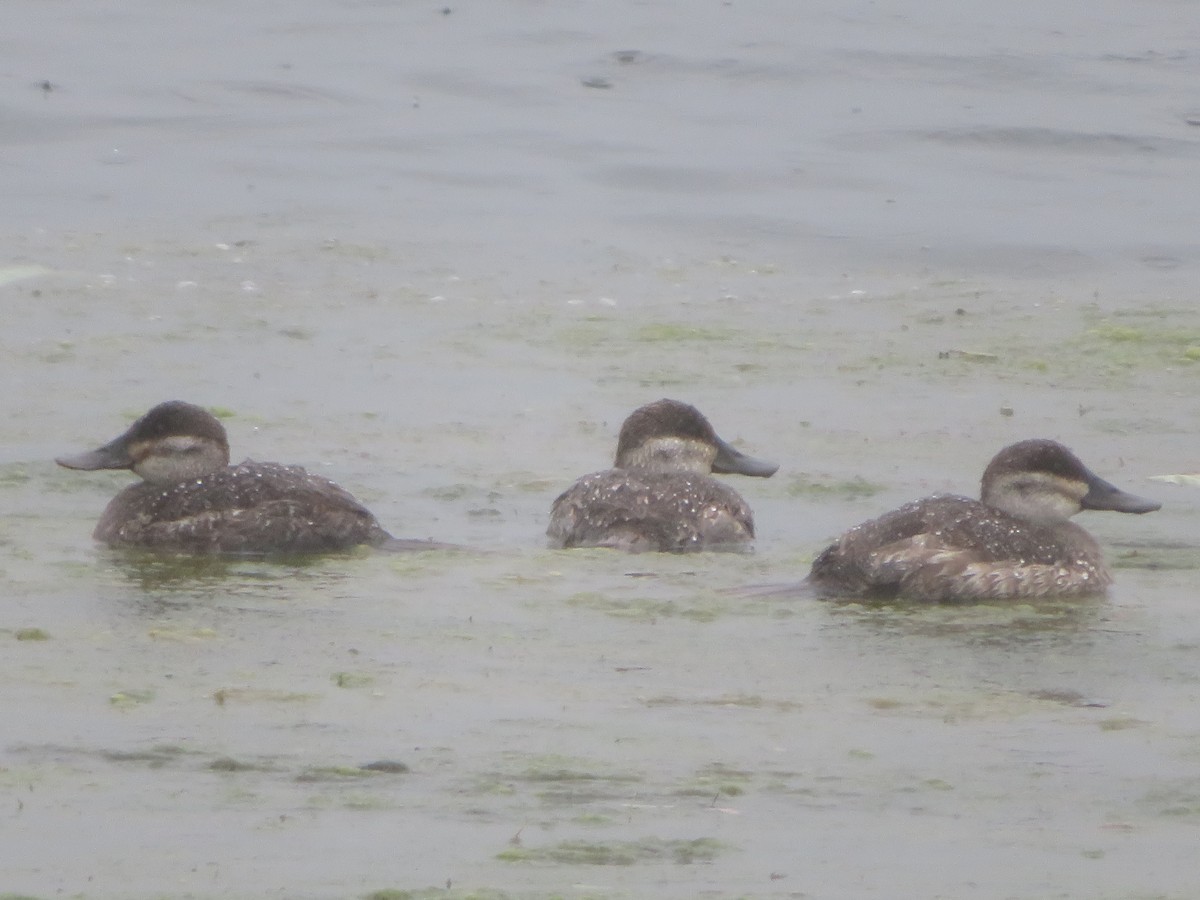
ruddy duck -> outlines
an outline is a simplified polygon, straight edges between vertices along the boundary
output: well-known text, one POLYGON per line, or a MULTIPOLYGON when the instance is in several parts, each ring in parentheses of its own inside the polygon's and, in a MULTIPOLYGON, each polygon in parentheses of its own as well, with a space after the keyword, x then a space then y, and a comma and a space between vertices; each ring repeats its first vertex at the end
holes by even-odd
POLYGON ((708 476, 712 473, 735 473, 768 478, 779 466, 746 456, 718 437, 708 420, 694 407, 667 398, 637 409, 625 421, 620 432, 614 468, 580 478, 553 502, 548 533, 553 548, 607 547, 635 552, 743 549, 755 536, 750 506, 734 490, 708 476))
POLYGON ((96 539, 112 546, 130 546, 199 553, 309 553, 342 550, 362 544, 381 545, 392 540, 370 512, 336 484, 297 467, 247 460, 231 467, 226 431, 215 417, 201 407, 175 400, 157 405, 131 425, 125 433, 95 451, 55 460, 60 466, 79 470, 130 469, 145 481, 125 488, 108 504, 93 534, 96 539))
POLYGON ((1051 440, 1036 439, 1019 442, 999 451, 982 474, 982 502, 955 495, 935 495, 903 506, 848 531, 814 560, 809 581, 825 595, 897 597, 944 602, 1028 597, 1079 596, 1103 592, 1112 580, 1098 544, 1084 529, 1067 520, 1083 508, 1141 514, 1159 509, 1162 504, 1126 493, 1095 475, 1069 449, 1051 440))

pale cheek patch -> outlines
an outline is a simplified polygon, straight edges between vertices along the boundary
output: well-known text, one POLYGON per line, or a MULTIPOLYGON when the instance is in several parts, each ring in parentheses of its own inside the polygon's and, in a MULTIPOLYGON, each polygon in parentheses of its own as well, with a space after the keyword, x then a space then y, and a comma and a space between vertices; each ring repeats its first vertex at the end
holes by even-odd
POLYGON ((189 436, 173 436, 154 442, 141 442, 130 448, 134 453, 133 470, 146 481, 157 484, 165 484, 199 477, 227 465, 227 459, 216 447, 200 438, 189 436))
POLYGON ((1080 511, 1082 498, 1087 494, 1087 486, 1085 482, 1055 477, 1044 473, 1022 473, 1001 478, 989 492, 988 503, 1013 515, 1032 521, 1055 521, 1069 518, 1080 511))
POLYGON ((129 454, 135 468, 151 454, 153 443, 146 441, 139 441, 129 445, 129 454))
POLYGON ((711 473, 712 463, 717 450, 704 442, 673 437, 662 437, 648 441, 626 455, 620 463, 623 468, 634 468, 662 472, 695 472, 705 474, 711 473))

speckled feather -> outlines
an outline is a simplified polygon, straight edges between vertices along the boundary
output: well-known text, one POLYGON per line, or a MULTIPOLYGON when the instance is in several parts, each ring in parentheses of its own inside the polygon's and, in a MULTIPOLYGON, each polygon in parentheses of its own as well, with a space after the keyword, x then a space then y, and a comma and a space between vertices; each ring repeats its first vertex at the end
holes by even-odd
POLYGON ((1084 529, 1066 520, 1048 526, 1025 521, 972 499, 950 495, 936 495, 906 505, 848 531, 813 562, 811 581, 826 594, 895 596, 938 601, 1012 598, 1026 596, 1077 596, 1101 592, 1112 582, 1098 545, 1084 529))
POLYGON ((379 545, 390 539, 371 513, 341 487, 300 467, 249 461, 166 487, 141 482, 124 489, 108 505, 95 530, 95 539, 110 544, 194 552, 229 553, 305 553, 341 550, 361 544, 379 545))
POLYGON ((679 401, 666 398, 638 407, 623 421, 613 469, 584 476, 554 501, 547 533, 553 548, 602 547, 631 551, 747 550, 754 536, 753 517, 748 505, 736 491, 709 477, 714 472, 769 478, 779 466, 747 456, 721 439, 698 409, 679 401))
POLYGON ((549 534, 552 546, 561 548, 584 547, 606 547, 631 551, 658 551, 677 552, 745 547, 754 537, 753 515, 748 505, 735 490, 704 475, 615 469, 584 476, 556 499, 552 507, 549 534))

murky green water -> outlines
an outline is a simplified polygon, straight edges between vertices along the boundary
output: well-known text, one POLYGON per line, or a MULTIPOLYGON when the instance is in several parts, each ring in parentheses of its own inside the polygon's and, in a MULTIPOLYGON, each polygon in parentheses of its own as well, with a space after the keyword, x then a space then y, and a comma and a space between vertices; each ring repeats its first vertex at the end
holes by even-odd
POLYGON ((1027 4, 995 13, 952 6, 716 4, 454 6, 321 2, 207 9, 134 2, 69 11, 30 1, 8 7, 4 223, 0 517, 0 897, 199 898, 1192 897, 1200 810, 1200 619, 1194 614, 1200 491, 1145 479, 1195 470, 1200 344, 1193 206, 1185 189, 1200 151, 1192 107, 1196 65, 1182 6, 1111 3, 1086 17, 1027 4), (742 588, 796 583, 827 539, 860 520, 935 489, 970 493, 997 448, 1025 437, 1059 438, 1113 483, 1165 503, 1152 517, 1082 515, 1115 564, 1112 595, 1086 602, 934 607, 815 602, 801 593, 742 588), (307 465, 353 490, 396 535, 465 543, 471 552, 367 553, 295 563, 165 559, 105 552, 88 538, 103 505, 129 478, 56 469, 52 457, 93 446, 168 397, 219 408, 236 455, 307 465), (783 466, 773 479, 732 481, 754 506, 760 538, 755 555, 637 556, 543 550, 549 503, 575 476, 607 466, 625 413, 663 395, 697 404, 726 438, 783 466))

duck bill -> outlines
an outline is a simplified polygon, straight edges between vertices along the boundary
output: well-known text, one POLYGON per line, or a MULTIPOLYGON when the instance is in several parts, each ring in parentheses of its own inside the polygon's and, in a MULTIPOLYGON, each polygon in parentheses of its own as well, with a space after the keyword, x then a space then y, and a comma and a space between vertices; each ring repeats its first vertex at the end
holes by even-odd
POLYGON ((127 469, 132 467, 134 461, 129 452, 128 445, 121 437, 108 444, 89 452, 72 456, 59 457, 55 460, 58 465, 71 469, 78 470, 127 469))
POLYGON ((718 453, 712 465, 712 472, 720 474, 739 474, 757 477, 771 477, 779 468, 778 464, 748 456, 722 440, 717 440, 718 453))
POLYGON ((1124 491, 1095 475, 1091 475, 1088 480, 1089 491, 1081 500, 1082 509, 1115 511, 1127 513, 1142 514, 1160 509, 1161 503, 1143 498, 1124 491))

